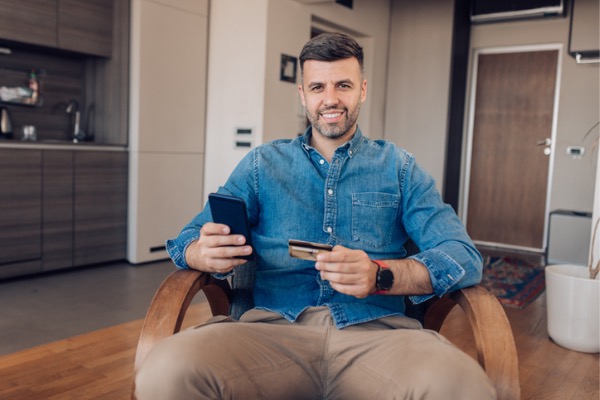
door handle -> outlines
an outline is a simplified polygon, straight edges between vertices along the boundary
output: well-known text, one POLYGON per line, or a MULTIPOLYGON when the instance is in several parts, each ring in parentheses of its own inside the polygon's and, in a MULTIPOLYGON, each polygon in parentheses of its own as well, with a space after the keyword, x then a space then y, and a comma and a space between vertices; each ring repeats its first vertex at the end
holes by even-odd
POLYGON ((539 140, 535 143, 538 145, 544 146, 548 146, 552 144, 552 140, 550 138, 546 138, 542 140, 539 140))

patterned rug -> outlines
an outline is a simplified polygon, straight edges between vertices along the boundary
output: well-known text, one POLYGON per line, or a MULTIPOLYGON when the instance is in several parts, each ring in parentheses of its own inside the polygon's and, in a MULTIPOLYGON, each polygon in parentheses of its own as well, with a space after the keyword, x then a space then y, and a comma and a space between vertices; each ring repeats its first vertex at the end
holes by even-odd
POLYGON ((483 274, 482 285, 496 296, 501 304, 509 307, 521 309, 525 308, 541 294, 545 289, 544 265, 536 265, 514 257, 495 257, 485 256, 483 262, 483 274))

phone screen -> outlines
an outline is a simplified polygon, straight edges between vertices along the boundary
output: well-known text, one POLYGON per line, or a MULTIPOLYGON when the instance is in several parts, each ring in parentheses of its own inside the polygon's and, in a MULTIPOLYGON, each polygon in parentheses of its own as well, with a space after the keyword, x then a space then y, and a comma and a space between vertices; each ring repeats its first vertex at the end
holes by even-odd
MULTIPOLYGON (((245 203, 243 199, 238 197, 215 193, 209 194, 209 204, 214 222, 229 226, 232 234, 238 234, 243 235, 246 239, 246 244, 252 246, 250 230, 245 203)), ((247 256, 240 256, 237 258, 242 258, 248 260, 253 260, 254 256, 254 252, 247 256)))

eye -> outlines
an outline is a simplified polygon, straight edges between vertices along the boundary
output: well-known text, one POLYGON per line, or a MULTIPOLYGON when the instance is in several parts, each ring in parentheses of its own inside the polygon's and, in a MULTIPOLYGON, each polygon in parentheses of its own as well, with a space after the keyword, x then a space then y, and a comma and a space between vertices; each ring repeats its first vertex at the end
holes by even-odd
POLYGON ((318 92, 323 90, 323 86, 321 85, 313 85, 309 87, 310 91, 314 92, 318 92))

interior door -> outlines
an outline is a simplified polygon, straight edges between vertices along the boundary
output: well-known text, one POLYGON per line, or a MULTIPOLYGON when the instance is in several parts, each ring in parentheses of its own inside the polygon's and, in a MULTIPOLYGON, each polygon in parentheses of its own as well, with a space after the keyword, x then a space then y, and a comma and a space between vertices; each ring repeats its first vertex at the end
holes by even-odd
POLYGON ((468 232, 476 242, 504 247, 521 248, 540 251, 544 250, 551 145, 552 141, 559 49, 482 53, 477 54, 475 94, 471 106, 471 145, 466 218, 468 232))

